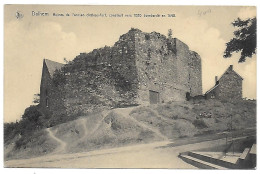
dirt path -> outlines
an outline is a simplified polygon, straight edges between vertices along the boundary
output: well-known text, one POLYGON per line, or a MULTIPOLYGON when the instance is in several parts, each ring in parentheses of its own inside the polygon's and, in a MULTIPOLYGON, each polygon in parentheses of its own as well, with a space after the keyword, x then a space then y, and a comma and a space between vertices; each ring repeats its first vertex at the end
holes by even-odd
POLYGON ((78 140, 77 140, 78 142, 85 141, 88 136, 92 134, 96 131, 98 130, 98 129, 101 125, 104 119, 111 110, 106 110, 102 112, 102 116, 101 118, 96 124, 93 129, 91 127, 91 129, 86 126, 88 121, 89 121, 88 118, 84 118, 77 120, 79 124, 81 124, 84 130, 82 131, 84 131, 84 135, 78 140))
POLYGON ((90 133, 91 134, 92 134, 96 131, 97 131, 100 126, 101 126, 103 121, 108 114, 111 110, 106 110, 102 112, 102 117, 99 121, 94 128, 90 133))
POLYGON ((86 125, 87 119, 84 119, 81 123, 84 129, 85 135, 86 135, 88 131, 86 125))
POLYGON ((64 152, 66 148, 67 144, 63 141, 55 136, 51 130, 49 129, 51 128, 48 128, 46 129, 49 134, 50 138, 51 138, 58 142, 60 144, 58 146, 53 153, 55 154, 58 153, 64 152))
POLYGON ((85 118, 83 119, 78 120, 82 126, 84 130, 83 129, 84 135, 78 140, 79 142, 83 140, 87 137, 89 131, 88 130, 86 126, 88 120, 85 118))
POLYGON ((134 109, 138 107, 132 107, 130 108, 121 108, 115 109, 112 111, 116 112, 116 113, 121 115, 126 118, 131 120, 141 127, 145 128, 153 132, 158 136, 162 138, 162 140, 168 140, 168 137, 167 137, 162 134, 161 133, 158 129, 151 127, 146 124, 141 122, 130 116, 130 112, 134 109))

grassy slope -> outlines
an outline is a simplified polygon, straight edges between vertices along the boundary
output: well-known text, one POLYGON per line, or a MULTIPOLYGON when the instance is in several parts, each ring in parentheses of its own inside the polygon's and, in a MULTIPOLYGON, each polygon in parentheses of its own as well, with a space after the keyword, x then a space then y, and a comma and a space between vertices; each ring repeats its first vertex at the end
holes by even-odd
POLYGON ((254 102, 250 101, 244 101, 237 103, 227 103, 214 100, 201 101, 189 102, 174 102, 165 104, 139 108, 132 111, 131 116, 141 121, 159 128, 159 130, 169 138, 172 139, 180 137, 190 137, 196 135, 203 134, 211 132, 217 132, 221 131, 226 130, 230 128, 231 116, 232 114, 232 129, 241 129, 256 126, 256 106, 254 102))
POLYGON ((15 149, 13 144, 11 143, 5 147, 5 160, 15 158, 27 158, 52 153, 69 153, 85 151, 102 148, 121 146, 129 144, 145 143, 163 140, 163 136, 169 139, 176 139, 182 137, 190 137, 201 134, 212 132, 217 132, 227 130, 232 112, 232 125, 234 129, 242 129, 248 127, 254 127, 256 124, 256 106, 254 102, 250 101, 244 101, 234 104, 221 102, 214 100, 206 100, 208 101, 184 102, 177 102, 133 108, 129 114, 120 114, 117 110, 109 112, 104 111, 98 114, 95 114, 49 128, 53 135, 58 138, 60 142, 56 141, 48 135, 48 131, 44 130, 34 133, 28 141, 24 143, 21 149, 15 149), (61 142, 66 144, 65 149, 60 149, 61 142), (211 114, 211 118, 207 117, 211 114))
MULTIPOLYGON (((14 159, 25 158, 29 158, 38 156, 45 155, 54 151, 57 146, 57 144, 54 140, 49 138, 47 131, 44 129, 45 130, 38 131, 34 133, 30 136, 30 139, 22 140, 24 141, 24 145, 19 149, 16 149, 15 146, 15 142, 13 142, 5 146, 4 156, 5 160, 14 159)), ((16 139, 17 140, 18 140, 17 136, 16 139)))

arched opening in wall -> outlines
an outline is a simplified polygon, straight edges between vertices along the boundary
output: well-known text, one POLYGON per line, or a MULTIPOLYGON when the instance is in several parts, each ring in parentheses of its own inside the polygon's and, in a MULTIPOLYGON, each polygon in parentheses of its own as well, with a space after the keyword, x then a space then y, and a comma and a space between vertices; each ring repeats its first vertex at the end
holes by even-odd
POLYGON ((190 92, 186 92, 186 100, 189 101, 191 99, 190 92))
POLYGON ((158 104, 159 102, 159 92, 155 91, 149 90, 149 96, 150 104, 158 104))
POLYGON ((47 97, 46 100, 46 107, 49 107, 49 101, 47 97))

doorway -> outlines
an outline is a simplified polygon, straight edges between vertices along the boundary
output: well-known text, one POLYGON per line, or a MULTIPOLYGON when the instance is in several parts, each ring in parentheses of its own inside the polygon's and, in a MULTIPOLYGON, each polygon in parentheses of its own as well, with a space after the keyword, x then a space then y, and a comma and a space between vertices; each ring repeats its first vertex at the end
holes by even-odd
POLYGON ((150 90, 149 89, 149 94, 150 104, 158 104, 159 102, 159 92, 154 91, 150 90))

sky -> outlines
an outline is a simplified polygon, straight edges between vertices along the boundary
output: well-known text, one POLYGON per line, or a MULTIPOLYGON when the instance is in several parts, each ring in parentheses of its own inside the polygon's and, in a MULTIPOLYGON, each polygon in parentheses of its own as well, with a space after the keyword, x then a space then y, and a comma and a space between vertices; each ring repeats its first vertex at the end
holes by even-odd
POLYGON ((247 59, 245 63, 238 63, 239 56, 238 52, 228 59, 223 58, 226 43, 233 37, 233 31, 236 29, 230 24, 238 17, 245 19, 256 16, 256 7, 231 6, 227 7, 223 6, 71 6, 5 5, 4 18, 4 122, 10 122, 19 120, 25 109, 32 104, 34 94, 39 93, 43 59, 45 58, 59 62, 64 63, 63 59, 72 60, 81 52, 89 52, 94 49, 106 46, 112 46, 119 38, 123 34, 129 31, 132 27, 137 28, 145 32, 150 32, 155 31, 167 35, 168 29, 172 29, 174 37, 178 38, 188 45, 191 50, 195 51, 201 56, 202 62, 202 81, 204 93, 214 85, 215 76, 221 76, 230 64, 234 65, 234 70, 244 78, 243 83, 243 96, 252 99, 256 99, 256 56, 247 59), (176 17, 157 18, 133 17, 114 18, 110 17, 106 17, 90 18, 70 15, 75 14, 87 13, 118 14, 175 14, 176 17), (32 11, 49 13, 49 16, 32 16, 32 11), (53 16, 52 13, 61 14, 70 14, 69 17, 53 16), (16 19, 16 11, 23 16, 16 19))

